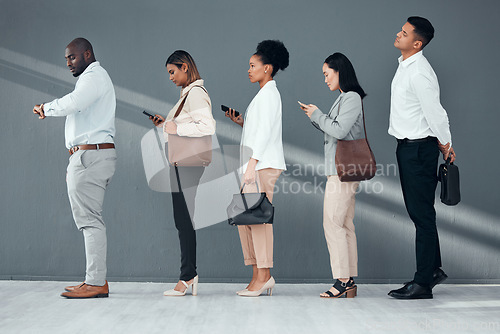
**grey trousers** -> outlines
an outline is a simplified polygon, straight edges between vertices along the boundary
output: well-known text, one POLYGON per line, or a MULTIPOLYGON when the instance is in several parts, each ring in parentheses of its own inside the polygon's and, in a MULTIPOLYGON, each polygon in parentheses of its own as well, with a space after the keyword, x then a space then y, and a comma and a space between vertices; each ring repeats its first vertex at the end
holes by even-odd
POLYGON ((74 220, 78 229, 83 232, 86 255, 86 273, 85 282, 90 285, 96 285, 101 286, 105 284, 107 270, 106 261, 107 245, 106 228, 102 216, 102 210, 104 197, 106 188, 115 172, 116 158, 116 154, 115 149, 103 149, 99 150, 80 150, 71 155, 67 169, 67 185, 68 193, 74 220))

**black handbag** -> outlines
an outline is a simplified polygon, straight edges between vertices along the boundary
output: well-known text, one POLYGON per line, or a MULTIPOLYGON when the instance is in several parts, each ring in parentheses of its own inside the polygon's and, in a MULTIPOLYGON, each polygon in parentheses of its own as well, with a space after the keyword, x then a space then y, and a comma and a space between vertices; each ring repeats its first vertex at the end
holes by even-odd
POLYGON ((441 202, 445 204, 451 206, 456 205, 461 201, 460 191, 459 170, 457 166, 450 162, 451 158, 448 158, 445 163, 444 163, 439 166, 438 179, 441 183, 441 192, 440 196, 441 202))
POLYGON ((259 192, 258 185, 257 186, 257 193, 243 193, 243 189, 245 185, 243 186, 238 194, 233 195, 233 199, 227 209, 228 221, 229 225, 244 225, 267 224, 272 224, 274 217, 274 207, 267 197, 265 192, 259 192))

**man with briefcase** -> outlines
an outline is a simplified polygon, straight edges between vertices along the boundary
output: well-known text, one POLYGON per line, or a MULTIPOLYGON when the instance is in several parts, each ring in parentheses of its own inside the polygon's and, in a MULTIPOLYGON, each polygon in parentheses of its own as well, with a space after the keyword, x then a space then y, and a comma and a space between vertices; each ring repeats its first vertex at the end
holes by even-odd
POLYGON ((430 42, 434 35, 434 28, 427 19, 420 17, 410 17, 397 35, 394 46, 400 50, 399 66, 392 82, 391 95, 390 123, 388 133, 396 138, 398 143, 396 153, 402 190, 406 209, 416 228, 416 258, 417 270, 412 280, 399 289, 390 291, 389 296, 400 299, 433 299, 432 288, 445 280, 447 276, 441 268, 441 258, 434 205, 436 188, 438 180, 437 171, 439 152, 443 153, 445 159, 452 163, 456 157, 452 146, 448 115, 440 103, 439 86, 436 74, 421 51, 430 42))

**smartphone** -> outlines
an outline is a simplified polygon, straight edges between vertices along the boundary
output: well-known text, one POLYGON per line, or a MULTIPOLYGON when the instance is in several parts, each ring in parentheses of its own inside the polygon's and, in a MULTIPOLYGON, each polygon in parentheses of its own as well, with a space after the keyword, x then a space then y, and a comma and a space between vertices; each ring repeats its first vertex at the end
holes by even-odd
POLYGON ((155 116, 149 113, 144 110, 142 113, 149 117, 153 117, 154 119, 155 116))
MULTIPOLYGON (((226 105, 221 105, 221 110, 225 112, 229 111, 229 107, 225 106, 226 105)), ((238 111, 234 110, 234 114, 236 118, 237 117, 241 114, 238 111)))

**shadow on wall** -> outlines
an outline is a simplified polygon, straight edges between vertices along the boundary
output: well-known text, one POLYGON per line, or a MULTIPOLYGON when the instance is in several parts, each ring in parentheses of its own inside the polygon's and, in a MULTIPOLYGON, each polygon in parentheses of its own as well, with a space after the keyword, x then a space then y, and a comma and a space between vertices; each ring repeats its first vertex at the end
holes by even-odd
MULTIPOLYGON (((458 267, 463 266, 463 262, 458 263, 459 253, 472 260, 482 258, 485 263, 497 263, 500 246, 500 231, 498 227, 499 217, 485 213, 461 202, 457 207, 447 207, 440 204, 436 205, 438 224, 441 235, 442 246, 452 248, 457 254, 454 259, 458 267)), ((411 224, 406 214, 395 167, 395 166, 380 166, 382 174, 374 179, 362 183, 356 209, 358 218, 362 217, 378 229, 379 237, 386 235, 402 238, 408 233, 408 225, 399 223, 402 221, 411 224)), ((44 62, 37 59, 0 47, 0 72, 3 79, 52 95, 63 95, 73 89, 75 80, 69 76, 67 69, 44 62)), ((314 196, 316 201, 322 202, 325 178, 318 167, 324 163, 321 155, 284 142, 288 170, 277 184, 276 194, 300 194, 304 196, 314 196)), ((141 111, 145 108, 149 110, 164 110, 172 106, 160 100, 115 85, 117 100, 117 117, 143 129, 147 129, 141 111)), ((228 134, 234 131, 228 122, 217 122, 217 137, 224 142, 233 142, 228 134)), ((206 181, 208 189, 217 187, 217 177, 206 181)), ((225 177, 235 179, 225 168, 225 175, 219 175, 221 182, 225 177)), ((218 218, 206 226, 219 223, 218 218)), ((151 162, 144 161, 146 170, 151 162)), ((230 160, 235 160, 234 151, 231 156, 230 160)), ((225 193, 232 194, 235 189, 225 193)))

